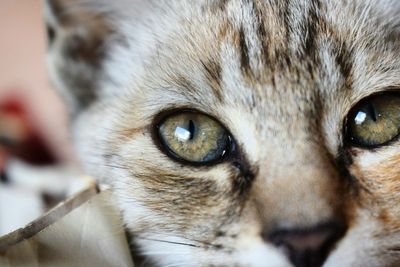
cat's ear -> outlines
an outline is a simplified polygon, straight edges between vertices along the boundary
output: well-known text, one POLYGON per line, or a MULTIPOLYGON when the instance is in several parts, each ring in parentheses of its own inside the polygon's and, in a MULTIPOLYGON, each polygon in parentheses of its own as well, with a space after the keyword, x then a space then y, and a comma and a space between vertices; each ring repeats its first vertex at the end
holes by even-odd
POLYGON ((115 32, 112 25, 109 20, 110 16, 106 2, 95 0, 45 0, 44 10, 48 39, 48 67, 51 79, 54 85, 58 89, 65 100, 72 114, 75 114, 81 110, 85 109, 96 101, 101 89, 101 81, 104 80, 104 62, 109 52, 111 41, 115 32))

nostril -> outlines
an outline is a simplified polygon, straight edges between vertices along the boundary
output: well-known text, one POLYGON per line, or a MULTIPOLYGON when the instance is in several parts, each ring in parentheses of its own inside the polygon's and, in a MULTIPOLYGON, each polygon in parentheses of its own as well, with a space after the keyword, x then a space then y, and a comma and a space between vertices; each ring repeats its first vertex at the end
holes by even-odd
POLYGON ((303 229, 278 229, 268 234, 264 234, 263 236, 266 241, 272 243, 276 246, 283 249, 293 264, 297 267, 317 267, 321 266, 327 257, 334 244, 345 234, 345 228, 343 224, 333 223, 325 223, 311 228, 303 229))
POLYGON ((285 245, 289 246, 292 250, 301 250, 305 249, 312 250, 317 250, 333 235, 333 231, 327 229, 322 230, 314 231, 301 231, 297 230, 293 231, 287 231, 276 233, 271 237, 271 241, 272 241, 278 245, 285 245))

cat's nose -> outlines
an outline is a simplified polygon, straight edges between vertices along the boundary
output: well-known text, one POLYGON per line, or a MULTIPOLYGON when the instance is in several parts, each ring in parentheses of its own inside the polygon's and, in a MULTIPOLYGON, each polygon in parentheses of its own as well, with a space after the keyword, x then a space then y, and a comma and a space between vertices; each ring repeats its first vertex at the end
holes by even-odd
POLYGON ((345 228, 343 224, 335 222, 331 222, 315 226, 315 227, 304 229, 279 229, 267 234, 263 234, 263 238, 267 241, 282 249, 293 264, 297 267, 321 267, 334 245, 345 233, 345 228))

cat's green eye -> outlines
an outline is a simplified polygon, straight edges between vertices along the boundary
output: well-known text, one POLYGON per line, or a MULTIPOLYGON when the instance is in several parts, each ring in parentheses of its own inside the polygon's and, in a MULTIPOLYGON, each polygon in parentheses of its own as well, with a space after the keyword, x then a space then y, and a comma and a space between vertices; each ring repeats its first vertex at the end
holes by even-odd
POLYGON ((163 148, 168 154, 176 159, 195 164, 205 164, 215 162, 224 158, 231 148, 231 139, 229 134, 225 128, 216 120, 206 115, 200 113, 189 111, 185 111, 172 114, 163 119, 158 126, 158 132, 163 148))
POLYGON ((395 139, 400 133, 400 94, 390 93, 385 94, 380 94, 367 98, 353 108, 347 119, 347 137, 353 145, 370 148, 383 145, 395 139))

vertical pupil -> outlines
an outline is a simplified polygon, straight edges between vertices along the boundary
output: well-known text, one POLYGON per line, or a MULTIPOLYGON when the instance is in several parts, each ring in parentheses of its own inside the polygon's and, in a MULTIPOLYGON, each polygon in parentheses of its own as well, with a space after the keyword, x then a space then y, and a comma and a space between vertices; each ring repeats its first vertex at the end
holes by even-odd
POLYGON ((377 122, 378 117, 376 111, 376 110, 374 106, 372 103, 369 103, 367 107, 369 113, 371 118, 374 122, 377 122))
POLYGON ((190 139, 191 141, 194 137, 195 131, 195 126, 193 121, 191 120, 189 120, 188 130, 190 133, 189 141, 190 139))

